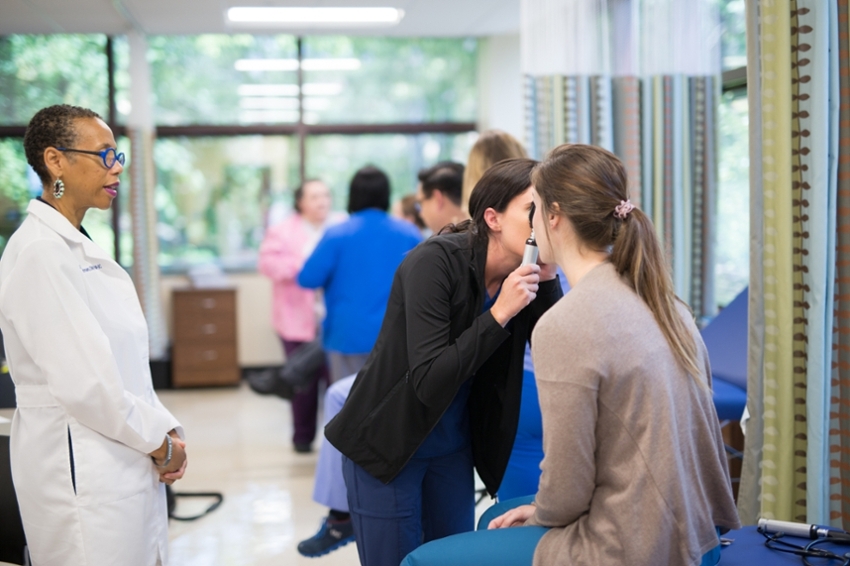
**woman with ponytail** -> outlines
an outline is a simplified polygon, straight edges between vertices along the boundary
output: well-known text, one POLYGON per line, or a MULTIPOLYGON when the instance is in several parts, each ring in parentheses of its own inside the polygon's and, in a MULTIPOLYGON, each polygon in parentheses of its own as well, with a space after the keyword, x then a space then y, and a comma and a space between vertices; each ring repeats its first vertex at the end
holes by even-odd
MULTIPOLYGON (((454 537, 423 546, 407 557, 405 564, 427 564, 432 556, 454 554, 458 563, 515 564, 591 566, 623 564, 714 565, 720 558, 718 531, 739 528, 717 415, 713 406, 708 356, 689 309, 674 295, 669 270, 650 219, 629 201, 626 171, 616 156, 600 148, 584 145, 561 145, 532 172, 533 224, 542 263, 557 263, 565 273, 572 291, 542 316, 533 333, 532 348, 543 420, 544 457, 538 493, 527 501, 512 500, 496 506, 506 512, 480 525, 491 529, 454 537)), ((497 516, 493 508, 485 516, 497 516)))

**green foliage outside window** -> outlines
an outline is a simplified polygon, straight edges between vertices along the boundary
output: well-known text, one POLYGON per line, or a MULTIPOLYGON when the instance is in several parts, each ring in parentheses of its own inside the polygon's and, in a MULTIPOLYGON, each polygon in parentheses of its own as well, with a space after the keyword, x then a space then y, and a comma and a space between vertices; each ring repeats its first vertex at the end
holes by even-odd
POLYGON ((745 0, 720 0, 719 5, 722 29, 721 43, 722 71, 746 66, 746 33, 745 0))
POLYGON ((360 69, 340 71, 304 71, 305 83, 324 85, 339 85, 339 95, 313 96, 305 87, 305 121, 319 123, 460 122, 476 120, 476 82, 477 42, 473 39, 425 39, 318 36, 306 38, 304 42, 305 59, 348 58, 360 60, 360 69))
POLYGON ((70 104, 88 108, 106 117, 108 111, 108 81, 105 48, 106 37, 102 35, 13 35, 0 37, 0 125, 25 125, 40 108, 57 104, 70 104))
POLYGON ((716 258, 715 273, 715 289, 717 304, 726 306, 748 284, 749 270, 749 238, 741 236, 749 234, 749 164, 748 109, 746 88, 725 92, 721 99, 718 118, 719 142, 719 163, 716 258))
POLYGON ((0 254, 4 248, 9 238, 22 220, 24 211, 31 196, 27 170, 27 165, 21 138, 0 139, 0 254))
MULTIPOLYGON (((236 70, 235 63, 241 59, 293 59, 297 57, 296 37, 283 35, 271 36, 241 34, 237 35, 209 35, 192 36, 152 36, 148 38, 148 59, 150 63, 154 103, 154 120, 159 125, 206 124, 235 124, 255 121, 243 119, 239 88, 241 84, 297 84, 297 76, 295 71, 269 71, 253 73, 236 70)), ((290 113, 288 120, 274 120, 274 122, 296 122, 297 113, 290 113)))
POLYGON ((393 201, 416 191, 417 174, 420 169, 442 160, 452 160, 465 163, 469 150, 477 137, 476 133, 465 134, 373 135, 350 136, 334 135, 313 136, 307 140, 307 178, 320 178, 330 186, 333 196, 333 207, 342 211, 347 208, 349 183, 355 172, 360 168, 368 164, 381 168, 390 178, 393 201))
POLYGON ((166 138, 157 140, 154 153, 157 170, 155 205, 158 214, 157 231, 160 246, 159 265, 166 269, 177 270, 201 263, 219 262, 225 267, 237 269, 253 268, 256 258, 256 253, 267 225, 267 216, 272 205, 286 201, 291 189, 297 182, 297 154, 293 140, 285 136, 233 136, 235 137, 166 138))

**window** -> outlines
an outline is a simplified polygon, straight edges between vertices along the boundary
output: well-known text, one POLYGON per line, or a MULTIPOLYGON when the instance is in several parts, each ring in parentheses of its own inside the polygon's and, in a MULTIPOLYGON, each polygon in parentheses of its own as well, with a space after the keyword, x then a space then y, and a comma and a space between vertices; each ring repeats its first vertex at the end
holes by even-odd
MULTIPOLYGON (((356 170, 369 162, 385 170, 391 179, 394 199, 415 189, 417 170, 442 159, 464 160, 475 138, 477 41, 473 39, 422 39, 325 36, 302 38, 286 35, 148 36, 154 121, 158 131, 153 153, 157 175, 155 197, 160 267, 178 272, 199 263, 215 261, 227 269, 253 269, 265 228, 291 208, 293 192, 303 177, 321 177, 333 188, 335 209, 347 207, 348 183, 356 170)), ((66 102, 93 109, 109 121, 110 106, 116 138, 125 134, 123 125, 130 112, 129 43, 125 37, 108 38, 101 35, 0 36, 0 127, 0 212, 0 249, 21 219, 28 200, 42 189, 24 160, 21 141, 27 122, 38 109, 66 102), (114 105, 110 105, 110 75, 114 85, 114 105)), ((123 176, 117 204, 111 211, 88 211, 84 224, 93 239, 105 249, 113 249, 124 267, 132 265, 131 180, 128 170, 123 176), (120 227, 117 242, 113 226, 120 227)), ((129 140, 119 137, 118 144, 129 157, 129 140)))
POLYGON ((467 39, 432 39, 312 37, 304 39, 304 120, 308 123, 462 122, 476 120, 476 70, 477 42, 467 39))
POLYGON ((108 115, 108 79, 105 49, 106 37, 101 35, 13 35, 0 37, 0 125, 26 125, 35 112, 46 106, 64 103, 90 108, 104 117, 108 115))
POLYGON ((0 140, 0 254, 4 248, 8 239, 23 219, 28 202, 32 198, 41 194, 41 184, 38 178, 28 165, 25 158, 22 138, 5 138, 0 140))
POLYGON ((442 160, 465 161, 477 134, 447 134, 389 135, 385 134, 349 136, 341 135, 326 135, 309 137, 307 141, 307 178, 321 178, 331 187, 335 209, 347 208, 349 183, 355 172, 364 165, 373 164, 382 169, 390 177, 393 201, 416 190, 418 170, 442 160))
POLYGON ((717 304, 726 306, 748 285, 749 271, 749 238, 741 236, 749 234, 749 176, 748 105, 746 87, 725 92, 721 99, 718 118, 719 144, 719 169, 717 203, 717 239, 715 273, 715 289, 717 304))
POLYGON ((722 31, 721 42, 721 66, 724 71, 746 66, 746 31, 745 0, 720 0, 720 10, 722 31))
POLYGON ((196 36, 154 36, 149 38, 148 58, 150 62, 154 99, 154 118, 157 125, 206 124, 293 123, 298 120, 297 49, 296 38, 292 36, 230 35, 200 35, 196 36))
POLYGON ((157 169, 155 205, 158 214, 157 233, 160 247, 159 264, 166 270, 182 270, 196 264, 217 261, 227 269, 250 269, 254 266, 269 214, 289 205, 289 188, 298 184, 297 150, 293 149, 293 139, 286 136, 234 136, 228 137, 172 138, 159 139, 155 144, 154 157, 157 169))
POLYGON ((723 75, 723 93, 720 99, 718 111, 718 176, 716 222, 717 227, 715 265, 715 299, 719 307, 727 305, 749 284, 749 237, 740 237, 749 233, 749 150, 748 107, 746 81, 746 24, 744 0, 719 0, 722 27, 721 48, 723 75))
POLYGON ((385 170, 391 179, 394 199, 415 189, 417 170, 444 158, 464 161, 474 139, 477 42, 471 39, 423 39, 323 37, 259 36, 225 36, 157 37, 149 39, 158 132, 155 154, 158 185, 156 195, 161 268, 177 271, 198 263, 216 261, 228 269, 253 269, 265 227, 291 208, 292 194, 303 176, 323 178, 333 190, 335 209, 347 208, 348 184, 356 169, 371 163, 385 170))

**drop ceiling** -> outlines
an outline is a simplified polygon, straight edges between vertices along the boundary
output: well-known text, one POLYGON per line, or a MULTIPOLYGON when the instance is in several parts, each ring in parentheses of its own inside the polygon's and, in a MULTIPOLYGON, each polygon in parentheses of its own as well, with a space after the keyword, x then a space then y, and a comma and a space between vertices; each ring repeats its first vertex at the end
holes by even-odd
POLYGON ((122 34, 134 28, 148 34, 253 33, 331 34, 422 37, 448 37, 483 36, 519 33, 519 0, 359 0, 253 0, 0 0, 0 35, 19 33, 93 33, 122 34), (235 6, 323 6, 342 7, 365 6, 387 6, 403 9, 405 14, 401 22, 393 27, 369 27, 343 26, 331 28, 303 27, 275 27, 235 24, 226 21, 225 10, 235 6))

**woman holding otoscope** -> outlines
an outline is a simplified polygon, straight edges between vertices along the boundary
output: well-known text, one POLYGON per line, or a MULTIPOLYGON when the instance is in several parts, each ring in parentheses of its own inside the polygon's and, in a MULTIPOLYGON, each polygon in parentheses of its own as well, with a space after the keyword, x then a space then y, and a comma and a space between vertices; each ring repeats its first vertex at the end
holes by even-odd
POLYGON ((491 495, 497 491, 510 456, 519 414, 525 346, 539 317, 563 295, 552 265, 521 265, 530 229, 532 159, 514 159, 501 162, 489 169, 473 190, 469 205, 471 219, 431 239, 412 250, 396 272, 381 332, 370 356, 354 384, 344 408, 326 427, 326 436, 344 455, 344 474, 361 565, 397 565, 411 551, 424 542, 472 530, 474 518, 474 465, 491 495))

